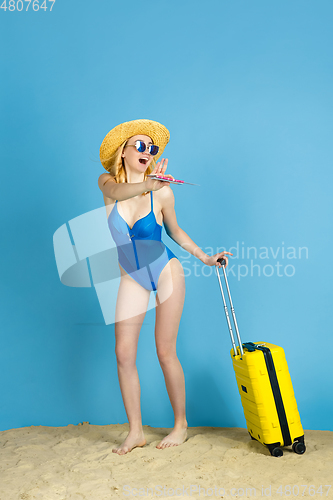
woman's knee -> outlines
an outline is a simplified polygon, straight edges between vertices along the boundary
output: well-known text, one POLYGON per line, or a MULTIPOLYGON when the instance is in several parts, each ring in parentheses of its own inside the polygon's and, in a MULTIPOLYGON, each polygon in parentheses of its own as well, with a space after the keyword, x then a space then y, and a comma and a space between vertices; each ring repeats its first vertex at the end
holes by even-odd
POLYGON ((176 349, 175 347, 165 346, 158 346, 157 344, 156 350, 157 356, 160 363, 161 364, 166 364, 172 362, 176 359, 178 359, 177 356, 176 349))
POLYGON ((127 332, 127 336, 125 335, 120 335, 118 330, 116 333, 115 353, 117 361, 118 366, 134 366, 136 362, 137 347, 139 335, 139 331, 135 332, 127 332))
POLYGON ((136 348, 135 351, 131 350, 128 349, 128 346, 116 346, 115 351, 116 356, 117 364, 119 367, 130 368, 135 366, 136 362, 136 348))

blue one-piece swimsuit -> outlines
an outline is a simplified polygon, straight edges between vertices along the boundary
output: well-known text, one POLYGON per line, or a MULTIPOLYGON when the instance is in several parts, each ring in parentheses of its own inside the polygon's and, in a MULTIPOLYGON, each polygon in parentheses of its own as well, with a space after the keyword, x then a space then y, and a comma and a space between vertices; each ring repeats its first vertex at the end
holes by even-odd
POLYGON ((132 278, 149 291, 156 290, 159 276, 166 264, 173 258, 177 258, 173 252, 161 241, 162 226, 157 223, 153 208, 153 195, 151 190, 151 210, 149 214, 136 221, 131 229, 119 213, 117 207, 117 201, 108 218, 108 223, 111 234, 117 246, 118 256, 118 261, 123 268, 132 278))

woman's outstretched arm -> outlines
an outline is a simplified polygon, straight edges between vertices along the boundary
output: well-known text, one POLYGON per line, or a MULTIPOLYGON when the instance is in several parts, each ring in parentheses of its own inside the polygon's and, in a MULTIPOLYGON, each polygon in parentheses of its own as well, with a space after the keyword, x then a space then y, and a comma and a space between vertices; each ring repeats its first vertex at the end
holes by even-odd
MULTIPOLYGON (((155 191, 163 189, 161 188, 166 188, 170 185, 168 182, 156 180, 149 178, 145 181, 137 183, 117 183, 112 175, 105 172, 99 176, 98 185, 105 196, 115 200, 122 201, 139 195, 152 190, 155 191)), ((163 159, 158 162, 152 172, 152 175, 157 174, 164 174, 167 167, 168 161, 167 159, 163 159)), ((168 176, 173 179, 173 175, 166 174, 168 176)))
POLYGON ((179 227, 178 227, 177 231, 172 234, 167 233, 177 244, 183 248, 188 252, 196 257, 204 263, 206 263, 206 261, 209 256, 198 246, 195 243, 188 235, 188 234, 179 227))
POLYGON ((233 255, 229 252, 220 252, 212 256, 207 254, 189 237, 187 233, 180 228, 177 221, 174 206, 174 196, 171 188, 168 187, 163 190, 163 195, 161 195, 162 203, 163 222, 167 234, 172 239, 180 246, 207 265, 211 266, 217 264, 217 259, 223 256, 226 261, 226 265, 228 265, 228 259, 226 254, 233 255))
POLYGON ((104 195, 112 199, 122 201, 136 196, 144 193, 147 189, 147 182, 145 181, 137 183, 117 183, 111 175, 107 173, 102 173, 98 180, 98 185, 104 195))

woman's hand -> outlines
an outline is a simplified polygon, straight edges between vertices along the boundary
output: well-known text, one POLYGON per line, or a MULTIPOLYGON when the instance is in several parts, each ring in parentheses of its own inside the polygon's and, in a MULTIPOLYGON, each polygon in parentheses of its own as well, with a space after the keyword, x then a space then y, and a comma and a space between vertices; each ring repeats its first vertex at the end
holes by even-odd
MULTIPOLYGON (((169 179, 174 179, 173 175, 167 174, 165 176, 166 167, 167 169, 168 159, 163 159, 157 163, 155 168, 151 173, 150 175, 161 175, 171 178, 169 179)), ((169 182, 165 181, 161 181, 152 179, 148 177, 146 181, 147 185, 147 191, 155 191, 160 189, 165 186, 169 186, 170 184, 169 182)))
POLYGON ((204 262, 206 265, 211 266, 215 265, 219 267, 222 267, 222 264, 219 262, 217 262, 217 259, 222 258, 224 258, 226 262, 225 267, 227 267, 228 263, 228 258, 226 255, 226 254, 230 255, 234 255, 232 253, 224 251, 225 252, 218 253, 212 256, 207 256, 207 257, 204 262))

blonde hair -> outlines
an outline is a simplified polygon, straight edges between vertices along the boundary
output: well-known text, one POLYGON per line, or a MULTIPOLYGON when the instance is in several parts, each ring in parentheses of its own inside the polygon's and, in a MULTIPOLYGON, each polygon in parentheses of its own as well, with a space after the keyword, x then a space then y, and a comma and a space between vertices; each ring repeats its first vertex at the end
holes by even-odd
MULTIPOLYGON (((108 165, 106 170, 114 179, 115 183, 121 183, 128 182, 123 158, 121 156, 124 148, 128 141, 128 139, 123 142, 113 155, 108 159, 108 165)), ((152 161, 144 173, 144 181, 148 180, 147 179, 147 175, 151 173, 154 169, 156 165, 155 159, 153 157, 152 161)), ((148 192, 142 193, 142 197, 146 195, 150 192, 146 191, 148 192)), ((111 179, 107 179, 103 185, 104 185, 111 179)))

